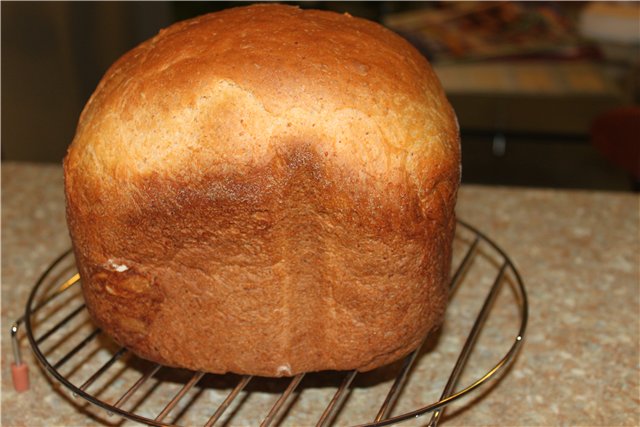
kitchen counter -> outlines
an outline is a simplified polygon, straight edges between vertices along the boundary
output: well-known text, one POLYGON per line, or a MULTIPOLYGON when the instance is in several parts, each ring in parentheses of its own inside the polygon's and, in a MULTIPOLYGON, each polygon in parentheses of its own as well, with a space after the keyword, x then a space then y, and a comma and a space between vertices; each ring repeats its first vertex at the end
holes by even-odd
MULTIPOLYGON (((528 291, 530 314, 524 345, 512 367, 492 386, 482 388, 473 398, 454 403, 447 411, 442 425, 577 426, 640 426, 640 341, 640 233, 640 198, 636 194, 470 186, 462 186, 459 197, 458 216, 488 235, 509 254, 521 275, 528 291)), ((49 383, 22 337, 23 358, 31 369, 31 390, 18 394, 12 389, 9 364, 12 360, 9 327, 22 313, 30 289, 46 266, 69 246, 64 216, 63 182, 61 167, 4 162, 2 171, 2 426, 47 426, 133 425, 70 398, 67 391, 49 383)), ((430 403, 441 391, 454 360, 445 358, 439 361, 444 375, 433 380, 419 360, 408 385, 408 405, 430 403)), ((477 308, 464 309, 479 297, 461 289, 457 308, 448 313, 441 341, 448 346, 446 334, 477 308)), ((357 414, 377 412, 366 408, 367 401, 358 401, 358 390, 354 390, 346 405, 364 406, 338 418, 338 425, 365 422, 357 414)), ((355 388, 388 389, 389 382, 378 379, 372 384, 355 383, 355 388)), ((518 325, 507 317, 499 328, 506 328, 506 336, 515 337, 518 325)), ((305 398, 306 388, 299 403, 299 410, 311 410, 321 404, 305 398)), ((212 393, 228 394, 224 382, 211 384, 212 393)), ((233 418, 228 425, 257 425, 242 418, 233 418)), ((429 419, 425 417, 412 421, 413 425, 426 425, 429 419)), ((484 351, 481 347, 471 356, 482 360, 484 351)), ((282 425, 297 425, 295 417, 282 425)), ((254 405, 254 411, 264 410, 264 406, 254 405)))

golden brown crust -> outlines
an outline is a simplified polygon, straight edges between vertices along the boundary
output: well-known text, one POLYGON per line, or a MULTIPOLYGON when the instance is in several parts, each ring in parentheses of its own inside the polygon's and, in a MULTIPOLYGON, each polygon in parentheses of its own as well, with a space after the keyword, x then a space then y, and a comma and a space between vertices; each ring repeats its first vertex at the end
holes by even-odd
POLYGON ((106 74, 83 113, 64 165, 68 220, 88 308, 98 325, 139 355, 165 364, 207 371, 279 376, 324 369, 372 369, 397 359, 414 349, 426 332, 440 323, 446 303, 455 200, 459 179, 459 151, 456 119, 429 65, 406 41, 376 24, 348 16, 270 4, 237 8, 179 23, 123 56, 106 74))

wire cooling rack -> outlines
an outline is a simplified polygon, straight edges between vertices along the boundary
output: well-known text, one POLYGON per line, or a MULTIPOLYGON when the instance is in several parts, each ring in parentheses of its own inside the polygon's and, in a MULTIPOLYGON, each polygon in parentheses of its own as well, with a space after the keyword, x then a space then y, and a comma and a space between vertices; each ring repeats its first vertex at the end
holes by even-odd
POLYGON ((527 294, 520 275, 506 253, 486 236, 465 222, 458 221, 454 246, 454 272, 451 282, 451 298, 444 330, 427 335, 421 346, 402 361, 369 373, 347 372, 323 372, 276 379, 247 376, 207 374, 166 367, 139 359, 123 347, 119 347, 91 323, 78 285, 79 280, 71 250, 64 253, 47 268, 32 290, 27 302, 24 315, 11 326, 14 361, 12 366, 15 389, 28 389, 26 366, 22 360, 18 337, 19 327, 24 324, 27 338, 38 361, 53 378, 70 390, 72 394, 106 410, 109 417, 116 415, 152 426, 200 425, 207 427, 215 425, 344 425, 346 420, 363 419, 356 425, 363 427, 391 425, 430 413, 429 426, 435 427, 442 419, 446 406, 471 394, 483 385, 500 377, 517 353, 523 341, 528 315, 527 294), (482 333, 493 338, 480 351, 500 351, 491 364, 460 388, 458 383, 482 333), (483 301, 475 318, 463 319, 471 307, 454 308, 459 288, 469 288, 472 300, 483 301), (516 312, 509 323, 486 330, 487 319, 496 304, 516 312), (426 400, 429 393, 407 390, 407 383, 419 384, 425 381, 444 386, 431 404, 426 400), (431 372, 416 372, 416 361, 439 355, 439 363, 426 362, 431 372), (453 335, 451 341, 463 344, 454 350, 439 350, 448 335, 453 335), (511 290, 511 299, 495 304, 503 287, 511 290), (307 403, 299 402, 301 393, 310 396, 307 403), (447 379, 439 374, 450 372, 447 379))

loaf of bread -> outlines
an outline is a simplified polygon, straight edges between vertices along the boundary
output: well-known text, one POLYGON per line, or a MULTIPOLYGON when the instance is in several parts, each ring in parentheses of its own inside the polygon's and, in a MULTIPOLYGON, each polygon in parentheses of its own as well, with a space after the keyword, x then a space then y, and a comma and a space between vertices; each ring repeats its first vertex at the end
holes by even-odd
POLYGON ((283 376, 318 370, 370 370, 398 359, 415 349, 428 332, 440 325, 447 304, 455 203, 460 176, 459 133, 455 116, 429 63, 406 40, 375 23, 342 14, 271 4, 235 8, 177 23, 125 54, 107 72, 84 109, 64 163, 68 222, 87 307, 97 326, 139 356, 164 364, 209 372, 283 376))

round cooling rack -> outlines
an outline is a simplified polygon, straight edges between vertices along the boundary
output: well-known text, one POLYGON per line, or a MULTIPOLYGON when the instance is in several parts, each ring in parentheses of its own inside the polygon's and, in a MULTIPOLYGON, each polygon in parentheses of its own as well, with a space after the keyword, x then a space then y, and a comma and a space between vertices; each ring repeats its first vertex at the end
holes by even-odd
POLYGON ((313 425, 320 426, 352 424, 369 427, 391 425, 430 413, 429 426, 438 426, 447 405, 470 395, 486 383, 496 380, 513 360, 524 339, 528 315, 527 294, 520 275, 506 253, 486 236, 465 222, 459 221, 454 242, 454 271, 450 285, 451 296, 444 328, 425 337, 420 347, 401 361, 371 372, 327 372, 300 374, 292 378, 268 378, 232 375, 216 375, 171 368, 143 360, 113 342, 91 323, 81 294, 72 251, 65 252, 49 266, 32 289, 23 316, 11 326, 14 360, 12 371, 16 389, 28 389, 28 380, 17 337, 22 323, 35 357, 52 377, 71 391, 74 397, 83 399, 105 410, 105 424, 112 424, 115 415, 151 426, 212 425, 313 425), (457 387, 466 365, 477 356, 474 348, 484 356, 490 353, 490 364, 473 374, 464 387, 457 387), (508 313, 497 326, 487 321, 496 311, 508 313), (468 301, 478 301, 477 317, 468 316, 473 310, 468 301), (456 308, 457 295, 467 293, 462 307, 456 308), (488 338, 489 344, 475 346, 480 336, 488 338))

